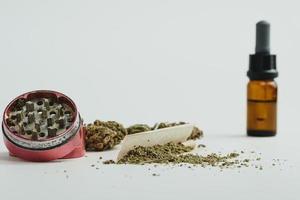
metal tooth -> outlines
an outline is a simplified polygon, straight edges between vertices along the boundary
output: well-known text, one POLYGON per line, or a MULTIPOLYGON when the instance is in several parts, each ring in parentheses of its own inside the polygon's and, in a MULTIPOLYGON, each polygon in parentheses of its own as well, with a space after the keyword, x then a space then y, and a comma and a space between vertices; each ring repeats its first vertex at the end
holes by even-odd
POLYGON ((34 103, 30 101, 27 101, 26 104, 26 110, 27 112, 31 112, 34 111, 34 103))
POLYGON ((19 123, 18 126, 19 130, 19 134, 20 132, 23 136, 25 134, 24 130, 24 126, 23 123, 19 123))
POLYGON ((50 108, 52 106, 54 106, 55 102, 54 104, 55 100, 51 98, 49 100, 49 104, 50 108))
POLYGON ((64 114, 64 109, 62 105, 58 105, 57 108, 59 116, 63 116, 64 114))
POLYGON ((29 112, 31 113, 28 113, 28 123, 33 123, 35 120, 35 116, 33 112, 29 112))
POLYGON ((23 113, 20 111, 18 111, 16 115, 16 118, 17 122, 21 122, 23 118, 23 113))
POLYGON ((57 132, 57 129, 54 127, 48 127, 48 137, 55 137, 57 132))
POLYGON ((38 140, 38 133, 35 131, 33 131, 32 134, 31 139, 34 140, 38 140))
POLYGON ((38 112, 38 116, 40 119, 40 121, 44 121, 45 118, 46 120, 48 115, 47 110, 42 110, 38 112))
POLYGON ((41 118, 43 118, 43 119, 47 118, 47 110, 43 109, 42 109, 41 114, 41 118))
POLYGON ((50 110, 49 100, 47 99, 43 99, 44 103, 44 107, 48 110, 50 110))
POLYGON ((40 126, 42 126, 46 124, 47 124, 47 118, 45 119, 40 119, 36 122, 40 124, 40 126))
POLYGON ((35 128, 37 132, 40 132, 41 128, 40 130, 40 124, 39 123, 35 123, 35 128))
POLYGON ((43 118, 42 115, 42 111, 38 111, 37 115, 38 113, 38 118, 42 119, 43 118))
POLYGON ((54 117, 49 117, 51 118, 47 118, 47 125, 48 127, 53 125, 54 121, 54 117))
POLYGON ((62 129, 65 128, 66 122, 66 118, 64 117, 60 117, 58 121, 59 127, 60 128, 62 129))

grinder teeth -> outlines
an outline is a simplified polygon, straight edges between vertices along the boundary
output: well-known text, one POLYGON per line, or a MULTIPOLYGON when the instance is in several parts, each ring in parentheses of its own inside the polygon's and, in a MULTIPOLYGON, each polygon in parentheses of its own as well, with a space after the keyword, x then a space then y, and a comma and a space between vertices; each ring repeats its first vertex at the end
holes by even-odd
POLYGON ((23 123, 19 123, 17 126, 19 130, 19 131, 23 136, 25 134, 24 130, 24 126, 23 123))
POLYGON ((48 127, 48 136, 51 137, 55 137, 57 132, 57 128, 53 127, 48 127))
POLYGON ((33 131, 32 134, 31 138, 33 139, 31 140, 38 140, 38 133, 35 131, 33 131))
POLYGON ((59 116, 63 116, 64 114, 64 109, 62 105, 58 105, 60 106, 57 106, 58 114, 59 116))
POLYGON ((35 120, 35 116, 34 112, 29 112, 27 118, 29 119, 27 119, 29 124, 34 122, 35 120))
POLYGON ((16 116, 15 114, 17 122, 21 122, 23 119, 23 112, 21 111, 17 111, 16 116))
POLYGON ((58 121, 59 127, 59 128, 63 129, 61 128, 65 128, 66 123, 66 119, 63 115, 63 117, 60 117, 58 121))
POLYGON ((53 125, 54 123, 54 116, 49 116, 51 117, 47 118, 47 125, 48 127, 53 125))
POLYGON ((45 119, 47 118, 48 114, 46 109, 41 109, 43 110, 39 111, 40 118, 45 119))
POLYGON ((39 123, 35 123, 35 128, 37 132, 40 132, 41 130, 40 124, 39 123))
POLYGON ((49 100, 47 99, 43 99, 43 103, 46 110, 49 110, 50 109, 49 100))
POLYGON ((11 130, 23 135, 28 138, 34 140, 40 140, 38 139, 43 138, 50 137, 48 138, 54 137, 65 131, 73 122, 73 117, 74 117, 72 109, 68 105, 59 103, 53 99, 42 98, 40 99, 33 99, 29 101, 23 100, 17 101, 16 106, 10 114, 6 121, 11 130))
POLYGON ((27 112, 31 112, 34 111, 34 103, 30 101, 27 101, 25 105, 26 105, 26 110, 27 112))

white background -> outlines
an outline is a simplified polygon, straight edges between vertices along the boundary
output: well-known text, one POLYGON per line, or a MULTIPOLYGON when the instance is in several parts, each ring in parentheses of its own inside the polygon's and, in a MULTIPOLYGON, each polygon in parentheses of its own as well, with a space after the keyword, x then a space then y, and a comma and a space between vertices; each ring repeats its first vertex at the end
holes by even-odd
POLYGON ((299 123, 300 97, 298 88, 300 83, 299 76, 300 14, 298 1, 237 1, 199 1, 163 1, 82 1, 75 0, 45 1, 26 1, 0 0, 0 110, 2 111, 9 102, 18 95, 31 90, 42 89, 56 90, 65 93, 75 101, 86 123, 97 119, 118 121, 128 125, 135 123, 154 123, 158 121, 189 121, 197 124, 204 130, 205 136, 203 141, 210 151, 228 152, 234 150, 256 151, 262 153, 264 170, 260 171, 253 168, 237 170, 226 170, 221 172, 217 169, 160 167, 149 170, 147 166, 105 166, 97 162, 99 155, 112 159, 115 151, 100 153, 89 153, 87 158, 47 163, 30 163, 9 157, 1 140, 0 147, 0 198, 7 200, 24 198, 29 199, 115 199, 119 198, 134 199, 181 199, 186 198, 229 199, 296 199, 299 194, 300 181, 299 134, 299 123), (278 55, 279 85, 279 102, 278 135, 274 138, 249 138, 245 136, 245 116, 248 55, 254 51, 255 22, 265 19, 271 22, 271 30, 272 52, 278 55), (288 160, 281 166, 271 167, 272 159, 288 160), (157 178, 152 176, 153 172, 160 174, 157 178), (89 165, 96 164, 98 171, 89 165))

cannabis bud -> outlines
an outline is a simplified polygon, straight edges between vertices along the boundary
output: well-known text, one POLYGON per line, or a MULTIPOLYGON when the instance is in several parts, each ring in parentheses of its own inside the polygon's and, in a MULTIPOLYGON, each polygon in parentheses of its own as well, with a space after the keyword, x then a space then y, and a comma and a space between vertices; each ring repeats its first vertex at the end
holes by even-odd
POLYGON ((133 134, 142 132, 151 131, 151 128, 146 124, 137 124, 133 125, 127 128, 128 135, 129 134, 133 134))
MULTIPOLYGON (((166 122, 163 122, 155 124, 153 128, 152 128, 153 130, 158 129, 166 128, 170 127, 174 127, 175 126, 187 124, 186 122, 178 122, 170 123, 166 122)), ((202 131, 197 127, 195 126, 193 129, 192 133, 191 134, 187 139, 188 140, 192 139, 193 140, 198 139, 203 136, 203 131, 202 131)))
POLYGON ((195 126, 193 129, 192 133, 191 134, 187 139, 187 140, 191 140, 189 139, 193 140, 198 139, 203 136, 203 131, 199 129, 199 128, 195 126))
POLYGON ((161 123, 156 123, 152 129, 154 130, 155 129, 159 129, 171 127, 175 126, 182 125, 186 124, 186 122, 179 122, 175 123, 177 122, 172 123, 166 122, 159 122, 161 123))
POLYGON ((123 138, 127 135, 127 131, 123 126, 123 125, 114 121, 109 121, 105 122, 103 121, 97 120, 92 124, 88 124, 86 127, 86 149, 89 151, 101 151, 113 148, 116 145, 120 143, 123 138))

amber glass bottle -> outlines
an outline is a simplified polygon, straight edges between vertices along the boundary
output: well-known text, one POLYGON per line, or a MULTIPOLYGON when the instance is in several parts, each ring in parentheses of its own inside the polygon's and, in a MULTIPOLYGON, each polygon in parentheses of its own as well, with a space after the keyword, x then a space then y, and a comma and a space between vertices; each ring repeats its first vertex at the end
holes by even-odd
POLYGON ((277 121, 277 83, 273 80, 253 80, 248 83, 247 90, 247 134, 251 136, 272 136, 276 135, 277 121))
POLYGON ((270 55, 270 24, 265 21, 261 21, 256 24, 256 43, 255 54, 250 55, 249 72, 248 70, 247 74, 250 80, 247 86, 247 135, 252 136, 275 136, 277 131, 277 85, 274 79, 278 77, 278 73, 276 69, 276 55, 270 55))

